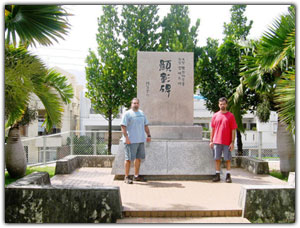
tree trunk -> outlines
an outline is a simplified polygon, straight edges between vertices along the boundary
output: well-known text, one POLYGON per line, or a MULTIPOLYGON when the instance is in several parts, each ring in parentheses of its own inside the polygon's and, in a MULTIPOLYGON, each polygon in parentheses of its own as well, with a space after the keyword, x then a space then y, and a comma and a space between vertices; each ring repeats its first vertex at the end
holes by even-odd
POLYGON ((12 127, 9 131, 8 135, 7 144, 5 148, 5 155, 6 167, 8 172, 10 176, 16 178, 24 176, 26 173, 27 164, 26 160, 26 156, 25 152, 24 147, 22 144, 20 136, 19 127, 12 127))
POLYGON ((294 142, 292 134, 287 130, 287 125, 283 122, 278 119, 277 141, 277 148, 280 159, 280 169, 281 173, 285 176, 288 176, 289 172, 295 172, 296 159, 295 158, 295 142, 294 142))
MULTIPOLYGON (((243 145, 242 141, 241 132, 238 130, 236 130, 237 134, 237 155, 239 156, 243 156, 243 145)), ((241 165, 241 158, 238 158, 237 161, 237 166, 240 167, 241 165)))
POLYGON ((108 120, 109 124, 108 129, 108 155, 111 155, 112 139, 112 116, 111 112, 110 112, 108 120))
POLYGON ((238 129, 237 131, 237 144, 238 156, 243 156, 243 145, 242 140, 241 133, 238 129))

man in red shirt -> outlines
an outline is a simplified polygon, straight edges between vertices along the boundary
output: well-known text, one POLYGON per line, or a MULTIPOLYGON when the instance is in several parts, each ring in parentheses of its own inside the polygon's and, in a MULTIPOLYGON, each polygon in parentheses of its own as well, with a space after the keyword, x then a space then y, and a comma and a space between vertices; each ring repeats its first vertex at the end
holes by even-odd
POLYGON ((214 156, 216 167, 216 175, 213 179, 213 182, 217 182, 220 181, 220 174, 221 156, 223 152, 227 170, 226 173, 226 183, 232 183, 230 172, 231 164, 231 151, 234 149, 235 133, 237 126, 234 115, 231 112, 227 111, 227 99, 223 97, 219 99, 219 105, 220 111, 215 113, 212 118, 211 124, 212 130, 210 140, 210 144, 211 150, 212 148, 214 152, 214 156))

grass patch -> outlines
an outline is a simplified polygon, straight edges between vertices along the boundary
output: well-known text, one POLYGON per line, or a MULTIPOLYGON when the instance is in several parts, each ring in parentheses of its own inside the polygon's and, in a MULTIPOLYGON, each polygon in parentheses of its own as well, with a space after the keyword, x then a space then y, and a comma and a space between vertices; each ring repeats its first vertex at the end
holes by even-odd
MULTIPOLYGON (((50 166, 42 167, 36 166, 38 167, 27 167, 26 174, 25 176, 30 174, 34 172, 48 172, 51 179, 55 174, 55 166, 50 166)), ((10 176, 6 170, 5 175, 5 186, 14 182, 21 178, 14 178, 10 177, 10 176)))
POLYGON ((288 181, 288 177, 283 176, 282 173, 274 170, 272 171, 270 171, 270 175, 277 178, 287 182, 288 181))

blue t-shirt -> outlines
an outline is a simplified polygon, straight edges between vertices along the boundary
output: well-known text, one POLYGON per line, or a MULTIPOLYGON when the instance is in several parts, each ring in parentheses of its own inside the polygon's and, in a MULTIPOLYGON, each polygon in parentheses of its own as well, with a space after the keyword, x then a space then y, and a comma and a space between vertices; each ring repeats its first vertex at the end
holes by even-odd
MULTIPOLYGON (((126 128, 130 142, 133 143, 141 143, 146 141, 145 126, 146 125, 148 125, 148 121, 142 110, 139 110, 136 112, 131 109, 127 111, 123 115, 122 119, 121 124, 122 125, 126 126, 126 128)), ((123 140, 125 144, 126 139, 123 136, 123 140)))

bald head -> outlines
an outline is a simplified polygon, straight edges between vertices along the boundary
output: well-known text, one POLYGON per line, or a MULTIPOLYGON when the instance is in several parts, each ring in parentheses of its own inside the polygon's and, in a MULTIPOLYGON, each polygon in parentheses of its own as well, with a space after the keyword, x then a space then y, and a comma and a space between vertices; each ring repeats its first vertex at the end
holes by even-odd
POLYGON ((139 107, 139 99, 137 98, 133 98, 131 102, 131 106, 132 110, 137 111, 138 111, 139 107))

